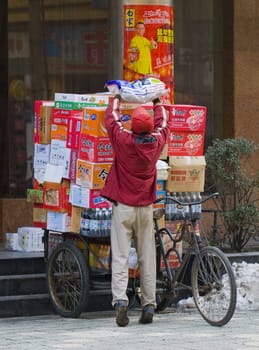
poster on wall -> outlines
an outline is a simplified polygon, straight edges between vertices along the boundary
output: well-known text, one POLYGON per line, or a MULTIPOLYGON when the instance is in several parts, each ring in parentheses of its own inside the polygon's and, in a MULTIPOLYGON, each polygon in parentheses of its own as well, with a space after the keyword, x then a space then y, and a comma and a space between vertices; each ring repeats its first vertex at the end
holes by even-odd
POLYGON ((143 5, 124 5, 124 45, 123 68, 123 79, 129 81, 133 81, 138 79, 142 79, 146 77, 156 77, 165 83, 170 91, 169 94, 163 102, 170 103, 174 102, 174 20, 173 6, 141 4, 143 5))

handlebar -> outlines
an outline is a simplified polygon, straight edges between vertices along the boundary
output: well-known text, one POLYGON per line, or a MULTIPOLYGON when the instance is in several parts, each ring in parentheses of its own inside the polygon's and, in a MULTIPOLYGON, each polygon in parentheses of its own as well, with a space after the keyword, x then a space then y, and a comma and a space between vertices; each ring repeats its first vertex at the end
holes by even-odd
POLYGON ((216 192, 212 194, 199 201, 187 202, 182 202, 175 198, 171 196, 165 196, 161 198, 159 198, 153 203, 158 203, 164 201, 164 200, 169 201, 171 201, 179 205, 183 206, 187 206, 198 205, 203 203, 209 200, 209 199, 218 197, 219 193, 217 192, 216 192))

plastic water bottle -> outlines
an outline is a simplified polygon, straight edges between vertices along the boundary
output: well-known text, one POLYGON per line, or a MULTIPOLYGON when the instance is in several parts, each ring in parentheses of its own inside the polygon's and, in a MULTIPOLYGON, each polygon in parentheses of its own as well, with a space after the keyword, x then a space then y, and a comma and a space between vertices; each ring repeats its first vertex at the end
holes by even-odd
MULTIPOLYGON (((202 206, 201 204, 197 204, 196 206, 195 213, 195 217, 196 219, 200 219, 201 217, 202 210, 202 206)), ((197 201, 201 201, 202 199, 200 192, 197 192, 197 201)))
MULTIPOLYGON (((185 192, 185 201, 186 203, 190 203, 191 201, 191 196, 190 192, 185 192)), ((190 219, 190 211, 189 206, 185 206, 185 214, 186 218, 190 219)))
POLYGON ((89 209, 84 209, 81 214, 80 225, 80 233, 85 236, 89 236, 90 226, 90 220, 89 213, 89 209))
POLYGON ((90 224, 90 235, 94 237, 97 237, 98 235, 98 225, 97 220, 96 209, 91 209, 90 224))
MULTIPOLYGON (((172 210, 171 208, 172 220, 177 220, 177 203, 171 202, 172 210)), ((173 198, 177 199, 177 197, 176 192, 172 192, 174 193, 172 194, 173 198)))
MULTIPOLYGON (((183 215, 182 208, 179 204, 176 204, 176 220, 180 220, 183 219, 183 215)), ((177 194, 176 192, 175 198, 180 201, 182 200, 179 191, 177 194)))
POLYGON ((167 202, 165 205, 165 220, 167 221, 171 220, 170 215, 171 215, 170 210, 170 203, 167 202))
POLYGON ((107 220, 108 236, 110 235, 111 228, 112 212, 112 208, 108 208, 107 220))
POLYGON ((111 217, 110 212, 110 208, 106 208, 105 210, 104 208, 104 226, 103 233, 105 237, 109 237, 110 233, 110 228, 111 224, 110 219, 111 221, 110 215, 111 217))

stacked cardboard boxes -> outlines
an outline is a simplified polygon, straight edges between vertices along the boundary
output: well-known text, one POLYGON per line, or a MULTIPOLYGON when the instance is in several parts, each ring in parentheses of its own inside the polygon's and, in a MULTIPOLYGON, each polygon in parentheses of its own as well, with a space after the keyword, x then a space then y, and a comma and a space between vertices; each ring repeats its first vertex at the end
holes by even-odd
POLYGON ((166 190, 170 192, 204 192, 205 174, 204 141, 206 122, 206 107, 202 106, 188 105, 171 105, 166 107, 169 115, 170 133, 168 145, 169 167, 170 165, 169 176, 166 185, 166 190))
POLYGON ((81 211, 85 208, 93 208, 110 207, 110 203, 100 196, 100 191, 104 184, 113 159, 113 152, 104 125, 104 114, 109 102, 109 97, 105 95, 92 94, 86 95, 56 93, 54 101, 35 101, 34 158, 34 188, 28 190, 28 199, 34 202, 34 225, 52 230, 66 232, 64 231, 80 232, 81 211), (95 117, 99 114, 99 119, 95 117))

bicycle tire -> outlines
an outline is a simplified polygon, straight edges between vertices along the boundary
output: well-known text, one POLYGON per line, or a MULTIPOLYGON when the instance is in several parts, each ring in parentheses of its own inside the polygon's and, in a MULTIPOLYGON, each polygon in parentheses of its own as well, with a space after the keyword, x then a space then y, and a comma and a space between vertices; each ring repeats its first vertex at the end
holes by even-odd
POLYGON ((192 291, 195 304, 202 317, 212 326, 222 326, 228 323, 231 319, 235 311, 237 295, 235 277, 230 263, 228 259, 221 250, 215 247, 208 246, 203 248, 202 248, 199 255, 195 257, 191 271, 192 291))
POLYGON ((81 314, 87 303, 90 289, 89 278, 89 270, 82 252, 76 247, 74 243, 66 241, 67 242, 60 243, 53 251, 50 256, 47 267, 47 276, 48 288, 51 302, 56 312, 63 317, 72 318, 76 318, 81 314))

